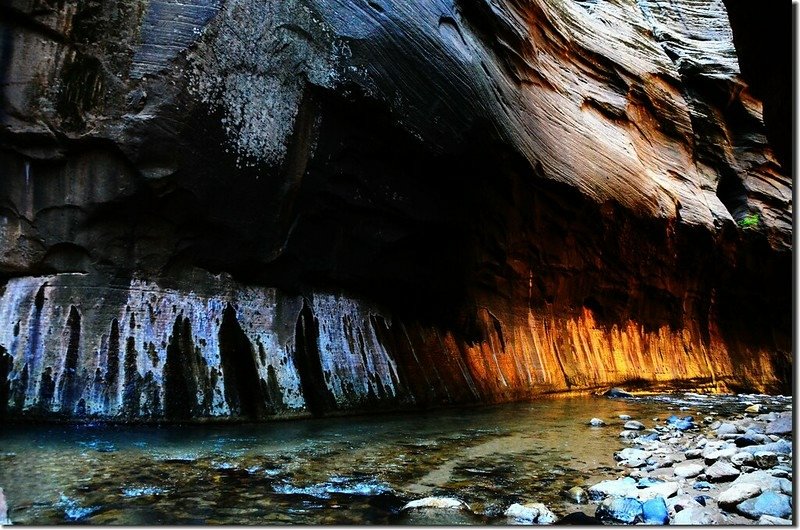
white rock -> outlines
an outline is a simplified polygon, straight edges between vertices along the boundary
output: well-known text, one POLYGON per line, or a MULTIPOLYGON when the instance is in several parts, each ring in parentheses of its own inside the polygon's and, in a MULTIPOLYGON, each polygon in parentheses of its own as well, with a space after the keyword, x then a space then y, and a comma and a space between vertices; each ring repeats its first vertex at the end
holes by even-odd
POLYGON ((543 503, 527 503, 523 505, 516 503, 508 507, 504 513, 506 517, 517 519, 517 521, 540 524, 553 524, 557 519, 554 513, 547 508, 543 503))
POLYGON ((605 422, 601 419, 597 418, 593 418, 589 421, 589 425, 592 426, 597 427, 606 425, 605 424, 605 422))
POLYGON ((703 458, 707 461, 726 460, 730 460, 730 458, 738 452, 738 448, 734 446, 726 448, 708 451, 709 452, 704 451, 702 454, 703 458))
POLYGON ((671 525, 716 525, 723 524, 724 520, 721 514, 710 508, 702 507, 689 507, 677 512, 670 522, 671 525))
POLYGON ((593 500, 600 500, 606 497, 613 496, 624 497, 634 495, 637 490, 637 481, 630 477, 626 477, 615 480, 606 480, 592 486, 588 490, 589 497, 593 500))
POLYGON ((624 425, 624 428, 630 430, 641 430, 645 429, 645 425, 638 421, 634 420, 629 420, 631 421, 627 421, 624 425))
POLYGON ((669 498, 678 493, 679 485, 675 482, 666 482, 657 484, 637 491, 634 497, 643 502, 657 497, 669 498))
POLYGON ((755 404, 748 406, 744 411, 744 412, 749 413, 760 413, 763 407, 759 404, 755 404))
POLYGON ((707 476, 709 481, 716 482, 720 482, 731 481, 740 474, 740 471, 728 462, 720 460, 716 462, 706 469, 705 473, 707 476))
POLYGON ((620 416, 619 414, 619 419, 626 421, 631 419, 631 416, 626 414, 621 414, 620 416))
POLYGON ((620 461, 635 460, 645 460, 651 456, 652 456, 652 452, 634 448, 626 448, 613 454, 616 461, 620 461))
POLYGON ((468 509, 468 506, 462 501, 454 498, 444 497, 426 497, 426 498, 415 500, 408 503, 402 508, 403 510, 424 508, 441 509, 468 509))
POLYGON ((754 456, 748 452, 740 451, 733 455, 730 459, 731 463, 737 466, 741 466, 748 463, 753 462, 754 456))
POLYGON ((676 476, 683 478, 689 478, 694 477, 702 473, 705 467, 702 463, 695 461, 689 460, 676 465, 673 469, 676 476))
POLYGON ((756 496, 760 494, 762 490, 758 484, 750 483, 734 483, 731 487, 719 494, 717 501, 720 505, 735 505, 745 500, 756 496))

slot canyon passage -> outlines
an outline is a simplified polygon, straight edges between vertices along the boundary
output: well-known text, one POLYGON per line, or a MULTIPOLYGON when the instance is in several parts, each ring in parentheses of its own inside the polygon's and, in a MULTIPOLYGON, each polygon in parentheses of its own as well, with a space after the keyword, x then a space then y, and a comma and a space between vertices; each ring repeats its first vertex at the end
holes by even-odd
MULTIPOLYGON (((740 474, 769 473, 772 481, 720 516, 723 523, 786 521, 790 515, 740 508, 752 499, 786 497, 787 431, 772 426, 790 419, 793 358, 790 3, 705 0, 121 0, 9 0, 0 7, 0 342, 0 479, 12 520, 31 523, 320 522, 494 523, 544 521, 526 501, 538 490, 560 518, 570 511, 557 490, 617 471, 609 450, 625 440, 588 428, 591 416, 661 416, 652 443, 686 437, 734 445, 723 425, 745 426, 736 438, 775 456, 736 466, 740 474), (269 489, 264 506, 192 513, 180 499, 207 499, 206 483, 219 483, 214 503, 249 504, 243 490, 269 489), (341 461, 318 476, 289 474, 290 463, 324 466, 328 453, 341 461), (532 436, 537 420, 568 437, 573 447, 532 436), (187 462, 193 469, 191 492, 151 481, 185 474, 187 462), (77 462, 95 473, 86 491, 75 486, 77 462), (45 460, 47 491, 24 475, 45 460), (121 488, 129 504, 84 495, 121 488), (229 461, 267 448, 272 463, 229 461), (694 418, 663 421, 664 409, 693 410, 694 418), (614 386, 641 393, 620 398, 596 397, 614 386), (417 511, 400 508, 424 494, 438 495, 417 511), (504 474, 511 460, 528 474, 517 480, 504 474), (124 484, 134 474, 145 487, 124 484), (388 463, 401 450, 409 459, 388 463)), ((630 522, 579 502, 579 509, 606 522, 630 522)), ((671 521, 684 509, 669 498, 671 521)), ((645 459, 624 471, 644 474, 645 459)))

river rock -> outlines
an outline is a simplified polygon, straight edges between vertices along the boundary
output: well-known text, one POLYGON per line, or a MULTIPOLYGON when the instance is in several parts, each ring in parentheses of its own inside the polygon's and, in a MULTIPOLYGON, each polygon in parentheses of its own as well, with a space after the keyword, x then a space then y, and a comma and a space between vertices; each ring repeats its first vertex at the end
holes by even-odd
POLYGON ((634 496, 637 500, 644 501, 660 497, 663 498, 669 498, 675 495, 679 489, 679 485, 675 482, 661 482, 663 483, 656 484, 637 491, 634 496))
POLYGON ((521 504, 515 503, 508 507, 504 513, 506 517, 515 519, 516 521, 533 524, 553 524, 557 519, 554 513, 541 503, 531 503, 521 504))
POLYGON ((737 505, 736 508, 739 512, 749 517, 756 519, 763 515, 768 515, 776 517, 785 518, 790 517, 792 513, 791 500, 790 496, 770 491, 764 491, 759 496, 747 500, 737 505))
POLYGON ((724 523, 724 518, 718 511, 707 507, 697 506, 685 508, 675 514, 671 521, 671 525, 718 525, 724 523))
POLYGON ((754 454, 761 451, 770 451, 779 454, 792 454, 792 443, 782 439, 780 441, 759 445, 755 445, 742 448, 742 451, 745 451, 754 454))
POLYGON ((740 467, 743 465, 754 461, 754 455, 748 452, 740 451, 733 455, 730 459, 732 464, 740 467))
POLYGON ((589 425, 594 427, 598 427, 606 425, 604 420, 597 418, 591 418, 593 419, 589 420, 589 425))
POLYGON ((706 491, 712 489, 714 486, 708 482, 704 481, 698 481, 693 484, 693 489, 702 491, 706 491))
POLYGON ((445 497, 427 497, 412 501, 403 506, 402 510, 419 509, 455 509, 460 510, 469 508, 463 501, 455 498, 445 497))
POLYGON ((709 481, 714 482, 725 482, 733 480, 740 474, 739 470, 729 463, 725 461, 717 461, 705 470, 705 473, 709 481))
POLYGON ((610 389, 606 391, 603 395, 610 398, 629 398, 634 396, 630 393, 621 388, 616 387, 610 389))
POLYGON ((717 435, 733 434, 737 434, 738 430, 736 426, 731 423, 727 422, 723 423, 716 429, 717 435))
POLYGON ((570 500, 576 503, 581 504, 587 502, 588 498, 588 493, 583 488, 578 486, 575 486, 564 492, 564 496, 570 500))
POLYGON ((694 459, 699 458, 703 455, 703 450, 698 448, 694 449, 691 449, 687 450, 683 453, 687 460, 688 459, 694 459))
POLYGON ((620 461, 628 461, 632 460, 637 461, 644 461, 652 455, 652 452, 634 448, 625 448, 625 449, 615 452, 614 455, 615 460, 620 461))
POLYGON ((781 414, 778 418, 770 422, 765 429, 765 433, 769 435, 783 435, 792 433, 793 426, 791 414, 781 414))
POLYGON ((624 430, 620 432, 619 437, 630 440, 635 438, 638 436, 638 432, 634 430, 624 430))
POLYGON ((622 414, 618 416, 619 418, 620 419, 624 421, 630 420, 633 418, 629 415, 625 414, 622 414))
POLYGON ((634 420, 628 420, 624 425, 624 429, 637 431, 645 429, 645 425, 642 423, 638 421, 634 420))
POLYGON ((761 493, 761 487, 754 483, 733 483, 728 489, 720 493, 716 501, 721 505, 735 505, 740 503, 761 493))
POLYGON ((758 413, 762 411, 764 407, 760 404, 754 404, 745 408, 744 412, 749 413, 758 413))
POLYGON ((637 481, 629 476, 614 480, 606 480, 592 486, 588 490, 589 498, 593 500, 600 500, 609 497, 623 497, 635 494, 637 487, 637 481))
POLYGON ((707 464, 711 464, 715 461, 720 460, 728 460, 739 451, 736 446, 730 447, 708 451, 704 451, 702 455, 706 463, 707 464))
POLYGON ((642 506, 643 520, 646 524, 663 525, 669 523, 669 514, 664 498, 658 497, 645 501, 642 506))
POLYGON ((631 524, 642 519, 643 515, 642 507, 642 503, 636 499, 625 497, 611 497, 606 499, 598 506, 595 516, 602 521, 631 524))
POLYGON ((705 468, 703 464, 698 461, 693 460, 690 460, 677 464, 673 469, 675 476, 683 478, 689 478, 694 477, 702 473, 705 468))
POLYGON ((758 522, 759 525, 777 525, 786 526, 793 525, 792 520, 773 516, 769 515, 763 515, 759 517, 758 522))
POLYGON ((760 451, 753 453, 753 455, 756 466, 762 469, 766 469, 771 468, 778 464, 778 457, 776 453, 771 451, 760 451))
POLYGON ((784 478, 775 477, 763 469, 747 473, 743 473, 734 480, 733 484, 750 483, 758 485, 762 491, 772 491, 792 495, 792 482, 784 478))

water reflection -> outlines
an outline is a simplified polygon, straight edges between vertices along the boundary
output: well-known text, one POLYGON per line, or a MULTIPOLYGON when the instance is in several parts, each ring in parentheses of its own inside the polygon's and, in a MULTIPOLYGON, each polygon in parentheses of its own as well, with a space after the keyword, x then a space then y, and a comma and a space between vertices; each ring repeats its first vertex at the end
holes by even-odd
POLYGON ((412 524, 507 523, 502 513, 512 502, 545 502, 559 517, 580 510, 593 514, 593 506, 571 504, 562 493, 573 486, 586 486, 616 472, 613 451, 624 447, 619 436, 623 413, 645 422, 681 407, 700 416, 741 406, 738 397, 681 396, 620 400, 593 397, 548 399, 530 403, 465 410, 449 410, 408 414, 277 422, 259 425, 217 426, 5 426, 0 436, 0 486, 6 490, 12 522, 32 524, 75 522, 86 524, 240 524, 311 523, 315 524, 396 523, 412 524), (455 497, 468 503, 472 512, 400 512, 408 500, 437 495, 455 497), (601 417, 609 424, 601 429, 587 426, 591 417, 601 417))

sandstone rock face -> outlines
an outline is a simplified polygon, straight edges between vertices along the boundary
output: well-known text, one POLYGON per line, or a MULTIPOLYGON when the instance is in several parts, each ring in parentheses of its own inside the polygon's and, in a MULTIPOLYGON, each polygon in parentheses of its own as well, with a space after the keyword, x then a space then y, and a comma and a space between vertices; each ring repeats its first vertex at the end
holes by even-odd
POLYGON ((414 3, 356 0, 219 0, 52 3, 12 0, 1 11, 0 99, 0 270, 5 285, 0 304, 0 410, 9 415, 146 419, 266 417, 351 410, 523 399, 547 392, 593 389, 633 382, 712 389, 786 390, 791 374, 791 180, 766 140, 783 134, 779 124, 764 128, 761 102, 743 79, 735 45, 748 35, 733 32, 723 1, 707 1, 465 0, 414 3))

